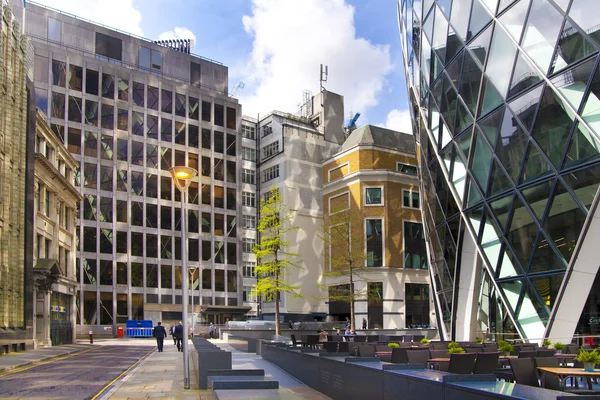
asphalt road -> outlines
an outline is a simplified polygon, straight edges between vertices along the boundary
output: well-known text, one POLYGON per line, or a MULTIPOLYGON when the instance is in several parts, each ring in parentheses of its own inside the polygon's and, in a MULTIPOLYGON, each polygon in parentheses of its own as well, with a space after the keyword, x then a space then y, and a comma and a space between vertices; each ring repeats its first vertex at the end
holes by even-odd
POLYGON ((108 345, 95 348, 91 350, 61 359, 53 360, 47 363, 16 372, 3 375, 0 374, 0 399, 91 399, 107 385, 142 358, 154 350, 154 347, 142 346, 112 346, 108 345))

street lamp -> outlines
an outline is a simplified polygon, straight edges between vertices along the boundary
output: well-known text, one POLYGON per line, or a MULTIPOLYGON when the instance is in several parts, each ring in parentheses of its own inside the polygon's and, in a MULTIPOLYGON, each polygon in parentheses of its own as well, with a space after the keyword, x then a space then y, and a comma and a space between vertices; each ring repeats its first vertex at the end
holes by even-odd
POLYGON ((182 268, 181 272, 182 278, 182 324, 184 339, 182 342, 183 350, 184 389, 190 389, 189 355, 188 336, 188 325, 187 321, 188 311, 188 278, 187 261, 188 257, 187 252, 187 239, 186 235, 187 231, 187 190, 192 180, 197 174, 197 170, 191 167, 179 166, 169 168, 175 184, 181 194, 181 208, 182 212, 181 225, 181 246, 182 268))

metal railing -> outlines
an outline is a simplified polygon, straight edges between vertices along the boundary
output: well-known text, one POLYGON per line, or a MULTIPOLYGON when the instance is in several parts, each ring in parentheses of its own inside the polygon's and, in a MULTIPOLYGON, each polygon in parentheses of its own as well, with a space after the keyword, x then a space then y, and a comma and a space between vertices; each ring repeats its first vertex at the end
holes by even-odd
POLYGON ((125 328, 125 336, 130 337, 153 337, 153 332, 154 328, 125 328))

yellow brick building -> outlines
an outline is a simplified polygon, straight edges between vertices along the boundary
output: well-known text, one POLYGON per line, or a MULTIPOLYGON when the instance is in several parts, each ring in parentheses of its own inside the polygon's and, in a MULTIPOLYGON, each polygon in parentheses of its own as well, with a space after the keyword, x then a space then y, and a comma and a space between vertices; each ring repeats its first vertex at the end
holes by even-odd
MULTIPOLYGON (((429 294, 429 277, 420 210, 420 198, 413 136, 375 126, 367 125, 353 131, 337 153, 323 162, 323 198, 325 230, 331 229, 330 225, 339 224, 340 213, 348 214, 349 240, 354 251, 357 247, 362 269, 353 279, 354 291, 358 296, 355 305, 356 328, 362 328, 364 318, 369 329, 381 328, 394 329, 429 326, 434 323, 435 317, 429 294)), ((340 265, 339 249, 326 246, 324 257, 324 271, 330 271, 340 265)), ((342 319, 350 313, 348 303, 330 301, 328 313, 336 319, 342 319)), ((349 288, 349 275, 332 277, 327 275, 326 282, 329 287, 345 290, 349 288)))

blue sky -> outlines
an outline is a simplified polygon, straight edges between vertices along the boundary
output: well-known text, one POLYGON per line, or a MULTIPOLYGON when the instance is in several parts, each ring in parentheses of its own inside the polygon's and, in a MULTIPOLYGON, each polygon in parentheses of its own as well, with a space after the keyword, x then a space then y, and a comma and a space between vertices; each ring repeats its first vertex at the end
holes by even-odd
POLYGON ((274 109, 293 113, 302 99, 302 89, 309 89, 314 93, 319 90, 319 63, 329 65, 329 80, 324 86, 329 90, 344 95, 346 120, 353 112, 361 112, 358 126, 367 123, 381 125, 404 131, 410 130, 397 21, 396 0, 173 0, 103 0, 100 6, 96 0, 37 0, 42 3, 98 22, 153 39, 175 37, 195 38, 194 53, 221 62, 229 67, 230 91, 241 80, 246 86, 237 93, 245 114, 254 116, 258 113, 264 114, 274 109))

